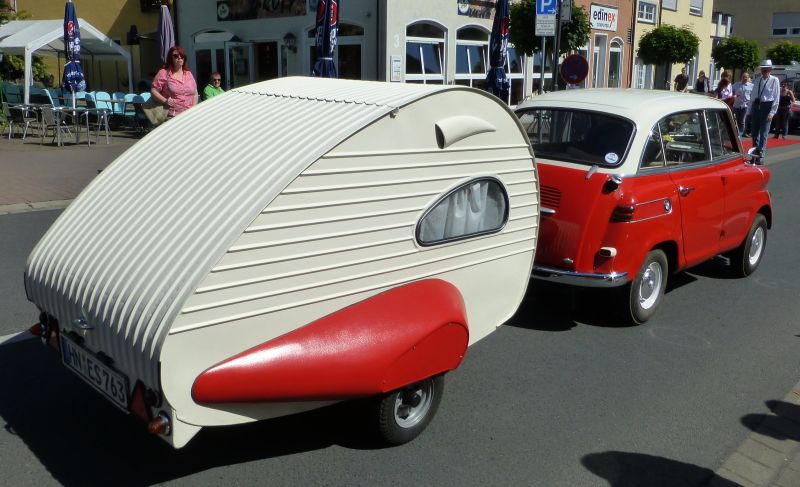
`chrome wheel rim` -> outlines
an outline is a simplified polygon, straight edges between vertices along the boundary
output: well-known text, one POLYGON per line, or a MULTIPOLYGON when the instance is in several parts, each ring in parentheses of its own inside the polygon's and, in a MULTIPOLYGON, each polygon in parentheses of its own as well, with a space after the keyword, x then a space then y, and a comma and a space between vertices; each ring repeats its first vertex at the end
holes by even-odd
POLYGON ((410 428, 418 424, 424 419, 431 407, 434 393, 434 387, 432 379, 427 379, 423 381, 406 387, 398 392, 394 407, 394 418, 397 425, 403 428, 410 428))
POLYGON ((660 289, 662 284, 663 276, 662 268, 658 262, 651 262, 644 271, 639 288, 639 303, 641 308, 647 310, 654 306, 658 298, 660 289))
POLYGON ((748 261, 751 266, 754 266, 759 260, 763 251, 764 237, 764 231, 763 227, 758 227, 754 233, 751 240, 749 252, 748 257, 748 261))

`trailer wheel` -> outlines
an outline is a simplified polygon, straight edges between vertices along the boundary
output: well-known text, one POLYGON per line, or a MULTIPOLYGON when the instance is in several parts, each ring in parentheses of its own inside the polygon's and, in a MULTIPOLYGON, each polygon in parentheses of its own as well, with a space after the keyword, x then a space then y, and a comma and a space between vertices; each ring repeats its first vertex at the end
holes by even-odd
POLYGON ((388 445, 398 445, 406 443, 417 437, 428 425, 437 411, 444 389, 444 380, 442 375, 437 375, 393 391, 380 396, 377 405, 377 423, 380 439, 388 445))

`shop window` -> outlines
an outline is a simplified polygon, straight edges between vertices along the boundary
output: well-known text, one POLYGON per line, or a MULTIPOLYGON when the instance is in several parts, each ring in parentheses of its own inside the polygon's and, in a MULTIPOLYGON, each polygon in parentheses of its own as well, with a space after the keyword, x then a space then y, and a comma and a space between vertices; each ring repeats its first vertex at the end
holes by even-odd
POLYGON ((620 88, 622 70, 622 43, 618 40, 613 40, 610 45, 608 69, 608 88, 620 88))
POLYGON ((501 183, 492 177, 470 181, 450 192, 434 204, 424 215, 417 226, 416 235, 418 242, 424 246, 434 245, 488 234, 500 231, 508 220, 509 209, 507 192, 501 183))
POLYGON ((488 45, 489 33, 480 29, 474 28, 462 28, 457 33, 456 58, 455 83, 461 85, 484 89, 488 66, 488 45))
POLYGON ((405 78, 407 82, 416 83, 444 84, 444 49, 445 33, 443 29, 427 23, 419 23, 408 26, 406 32, 406 51, 405 78))

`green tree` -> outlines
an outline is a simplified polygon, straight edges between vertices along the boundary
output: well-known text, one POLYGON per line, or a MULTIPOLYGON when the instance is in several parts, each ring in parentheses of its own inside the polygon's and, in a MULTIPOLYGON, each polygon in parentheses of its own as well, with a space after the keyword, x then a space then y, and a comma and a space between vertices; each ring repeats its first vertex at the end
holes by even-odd
POLYGON ((759 64, 759 50, 757 42, 735 37, 730 37, 723 40, 712 49, 712 55, 717 69, 746 70, 753 70, 759 64))
MULTIPOLYGON (((535 35, 536 9, 536 0, 523 0, 510 5, 509 42, 514 45, 516 49, 530 56, 540 51, 541 43, 541 38, 535 35)), ((576 50, 588 42, 591 27, 588 19, 588 15, 584 7, 573 6, 571 20, 562 24, 559 50, 561 54, 576 50)), ((552 44, 552 39, 548 39, 548 44, 552 44)))
MULTIPOLYGON (((3 60, 0 64, 0 77, 4 80, 17 80, 24 77, 24 57, 13 55, 5 55, 3 60)), ((22 20, 30 18, 30 15, 24 11, 15 12, 11 10, 6 0, 0 0, 0 26, 12 20, 22 20)), ((37 56, 32 56, 32 64, 31 68, 33 79, 48 84, 50 77, 48 71, 41 57, 37 56)))
POLYGON ((766 50, 766 58, 771 59, 774 64, 783 65, 791 64, 792 61, 800 62, 800 45, 787 40, 775 43, 766 50))
POLYGON ((644 64, 664 65, 666 64, 685 63, 692 59, 697 51, 700 41, 697 35, 687 27, 677 27, 669 25, 664 25, 642 35, 637 53, 642 60, 644 64))

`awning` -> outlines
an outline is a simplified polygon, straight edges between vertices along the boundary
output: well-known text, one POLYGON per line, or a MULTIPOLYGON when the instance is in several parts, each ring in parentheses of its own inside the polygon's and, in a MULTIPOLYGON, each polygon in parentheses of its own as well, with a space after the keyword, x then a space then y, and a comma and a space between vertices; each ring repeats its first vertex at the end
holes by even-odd
MULTIPOLYGON (((31 58, 34 52, 40 55, 56 57, 64 53, 64 22, 62 18, 52 20, 19 20, 0 25, 0 49, 6 54, 23 56, 25 61, 25 75, 24 98, 25 103, 29 102, 30 87, 32 83, 31 66, 31 58)), ((133 91, 132 80, 132 65, 130 53, 80 17, 79 22, 81 33, 81 56, 92 56, 96 58, 111 58, 121 56, 126 62, 128 69, 129 91, 133 91)))

